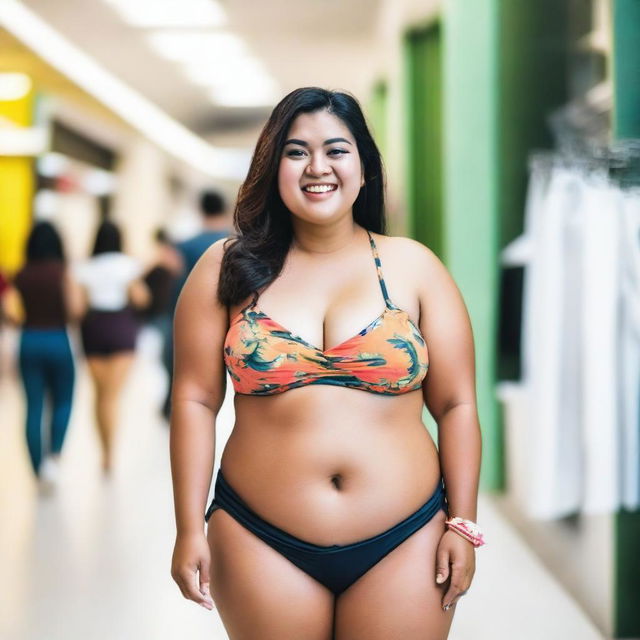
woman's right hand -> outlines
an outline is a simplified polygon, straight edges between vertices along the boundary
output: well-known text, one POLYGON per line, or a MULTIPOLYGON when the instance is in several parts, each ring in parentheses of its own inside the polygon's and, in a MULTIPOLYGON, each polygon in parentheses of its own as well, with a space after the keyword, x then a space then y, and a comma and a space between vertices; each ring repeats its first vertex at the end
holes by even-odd
POLYGON ((197 603, 209 610, 214 609, 214 604, 210 594, 209 586, 210 552, 204 532, 194 534, 177 536, 172 559, 171 575, 184 597, 197 603))

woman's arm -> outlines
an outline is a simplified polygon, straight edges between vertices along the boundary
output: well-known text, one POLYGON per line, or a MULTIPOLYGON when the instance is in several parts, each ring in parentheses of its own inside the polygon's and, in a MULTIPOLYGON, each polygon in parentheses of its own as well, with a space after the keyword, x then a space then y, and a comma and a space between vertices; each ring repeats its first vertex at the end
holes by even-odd
MULTIPOLYGON (((437 423, 439 456, 446 489, 449 516, 476 521, 479 478, 481 459, 481 435, 476 403, 474 346, 471 324, 463 299, 454 281, 440 260, 429 249, 417 244, 419 269, 420 330, 427 342, 429 354, 429 370, 422 387, 425 404, 437 423)), ((443 534, 437 550, 436 583, 441 584, 451 578, 442 600, 443 609, 450 608, 468 589, 475 571, 475 551, 471 543, 450 529, 443 534)))
POLYGON ((6 290, 0 301, 2 305, 2 316, 10 323, 16 326, 20 325, 24 322, 25 316, 25 312, 22 298, 17 288, 13 285, 9 285, 6 290))
POLYGON ((223 250, 222 240, 212 245, 195 266, 183 288, 177 304, 174 325, 175 360, 170 437, 170 451, 177 535, 172 566, 172 574, 184 596, 210 608, 210 598, 208 594, 209 570, 209 552, 204 533, 204 513, 213 470, 215 447, 215 420, 225 395, 226 377, 223 359, 223 344, 228 326, 228 314, 225 306, 219 304, 216 293, 223 250))
POLYGON ((86 310, 87 304, 86 292, 82 286, 77 282, 69 268, 66 267, 63 278, 63 292, 65 308, 69 321, 74 322, 80 319, 86 310))
POLYGON ((151 303, 151 293, 148 286, 140 277, 131 282, 128 287, 128 297, 132 305, 137 309, 144 309, 151 303))
POLYGON ((423 259, 420 298, 420 329, 427 342, 429 357, 429 370, 423 386, 423 396, 427 407, 438 425, 438 448, 451 518, 456 516, 475 521, 477 514, 477 500, 481 455, 481 435, 476 403, 474 346, 471 324, 463 299, 455 283, 445 267, 433 253, 423 247, 423 259))

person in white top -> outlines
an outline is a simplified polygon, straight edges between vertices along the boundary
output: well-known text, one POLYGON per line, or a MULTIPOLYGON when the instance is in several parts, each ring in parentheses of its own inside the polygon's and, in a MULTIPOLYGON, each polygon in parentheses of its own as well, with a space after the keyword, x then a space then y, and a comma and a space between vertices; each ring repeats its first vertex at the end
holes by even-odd
POLYGON ((137 260, 123 253, 120 229, 111 221, 103 221, 98 228, 91 258, 75 267, 76 280, 85 288, 87 311, 81 323, 82 344, 95 385, 96 399, 96 419, 102 447, 102 467, 105 474, 109 474, 112 468, 113 445, 116 426, 117 404, 119 395, 133 360, 138 328, 134 307, 145 307, 149 300, 149 291, 141 279, 142 267, 137 260))

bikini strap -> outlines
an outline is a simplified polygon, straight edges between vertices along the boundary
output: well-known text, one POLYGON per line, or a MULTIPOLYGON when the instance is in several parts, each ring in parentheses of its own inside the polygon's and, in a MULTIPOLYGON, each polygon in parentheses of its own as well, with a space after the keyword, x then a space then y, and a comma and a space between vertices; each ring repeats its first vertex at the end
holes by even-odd
POLYGON ((376 245, 372 236, 368 229, 367 231, 376 267, 376 269, 381 289, 385 302, 386 306, 393 309, 396 306, 390 300, 384 279, 382 272, 381 262, 379 256, 376 245))

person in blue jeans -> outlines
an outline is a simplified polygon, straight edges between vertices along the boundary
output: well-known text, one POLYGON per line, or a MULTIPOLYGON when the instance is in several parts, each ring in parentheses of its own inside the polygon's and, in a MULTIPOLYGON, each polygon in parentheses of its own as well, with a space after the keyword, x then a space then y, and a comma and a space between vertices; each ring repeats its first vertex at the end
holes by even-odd
POLYGON ((57 479, 59 459, 63 446, 71 413, 75 374, 74 361, 67 333, 67 322, 78 315, 82 304, 80 290, 71 278, 66 265, 61 238, 53 225, 48 222, 36 222, 27 240, 25 264, 15 276, 10 294, 14 299, 13 309, 20 309, 13 319, 22 323, 19 353, 19 367, 25 391, 27 407, 26 418, 26 439, 32 468, 44 489, 51 489, 57 479), (47 396, 51 406, 49 429, 43 429, 44 406, 47 396))

